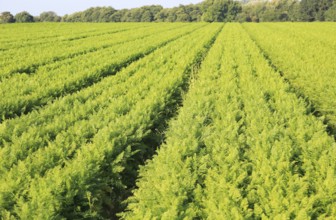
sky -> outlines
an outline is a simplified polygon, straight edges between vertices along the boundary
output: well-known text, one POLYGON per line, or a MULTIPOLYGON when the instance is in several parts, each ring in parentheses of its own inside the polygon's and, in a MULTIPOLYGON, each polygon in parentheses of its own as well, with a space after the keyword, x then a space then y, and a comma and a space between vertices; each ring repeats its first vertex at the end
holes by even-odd
POLYGON ((139 7, 147 5, 161 5, 167 8, 177 6, 180 4, 194 4, 202 2, 202 0, 132 0, 70 0, 0 0, 0 12, 8 11, 15 15, 17 13, 23 11, 27 11, 31 14, 36 16, 45 11, 53 11, 60 15, 70 14, 74 12, 81 11, 91 7, 100 6, 110 6, 116 9, 131 8, 139 7))

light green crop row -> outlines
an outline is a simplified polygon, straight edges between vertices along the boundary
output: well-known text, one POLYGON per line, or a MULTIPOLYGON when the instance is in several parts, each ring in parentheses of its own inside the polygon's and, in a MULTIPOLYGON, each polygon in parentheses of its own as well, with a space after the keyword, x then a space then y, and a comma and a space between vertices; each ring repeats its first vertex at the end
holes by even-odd
POLYGON ((92 84, 100 80, 105 76, 115 74, 118 70, 144 55, 149 53, 167 43, 204 25, 197 24, 183 28, 180 27, 171 29, 165 27, 157 29, 147 30, 150 34, 143 33, 146 29, 140 30, 136 35, 135 33, 129 36, 125 33, 121 35, 124 39, 131 39, 131 40, 119 43, 91 53, 65 60, 40 67, 33 75, 19 74, 0 82, 0 93, 3 94, 0 104, 0 114, 1 118, 10 118, 30 111, 53 100, 57 97, 73 92, 92 84))
MULTIPOLYGON (((336 74, 335 41, 336 31, 336 27, 335 23, 327 23, 318 25, 314 23, 313 27, 302 32, 295 31, 296 26, 301 26, 297 24, 290 26, 291 28, 271 28, 272 25, 264 25, 244 24, 244 27, 269 58, 273 64, 282 72, 284 76, 293 86, 300 93, 309 99, 315 107, 317 111, 321 112, 335 129, 336 127, 336 74), (319 40, 316 34, 317 31, 322 36, 319 40), (327 24, 330 29, 323 28, 327 24), (282 31, 284 29, 287 31, 282 31)), ((284 25, 274 25, 276 27, 284 25)), ((308 24, 302 24, 304 27, 308 24)))
POLYGON ((15 48, 2 52, 2 55, 0 59, 0 80, 7 78, 13 75, 22 73, 33 74, 39 66, 42 66, 51 63, 87 53, 92 52, 126 42, 138 39, 156 33, 173 28, 181 27, 182 25, 177 25, 159 26, 156 24, 149 26, 142 25, 136 28, 135 27, 123 28, 121 27, 107 31, 103 34, 85 38, 81 38, 76 40, 58 40, 48 43, 42 43, 25 47, 15 48))
MULTIPOLYGON (((216 23, 196 30, 157 50, 153 53, 124 69, 114 77, 107 77, 100 83, 94 86, 98 92, 92 96, 90 88, 81 91, 72 98, 66 97, 40 111, 42 120, 34 120, 33 116, 37 118, 40 114, 36 112, 5 123, 1 133, 5 134, 8 129, 19 135, 18 140, 13 137, 7 136, 4 149, 11 146, 11 141, 18 144, 17 150, 21 150, 19 144, 28 140, 31 136, 39 135, 38 128, 42 131, 49 129, 48 125, 57 129, 63 129, 55 137, 31 151, 18 162, 13 160, 11 164, 3 165, 7 170, 3 169, 1 174, 0 189, 0 200, 1 214, 5 219, 10 217, 46 219, 55 218, 82 218, 87 217, 96 218, 106 215, 118 206, 123 195, 127 181, 123 175, 132 162, 132 158, 144 150, 143 139, 150 134, 154 124, 161 123, 163 113, 167 107, 176 102, 174 95, 180 91, 182 86, 188 81, 191 68, 199 62, 200 54, 204 53, 221 26, 216 23), (25 126, 15 126, 13 121, 17 124, 25 124, 25 126), (70 125, 58 126, 58 124, 68 123, 70 125), (77 121, 72 121, 72 117, 77 117, 77 121), (56 110, 59 103, 60 112, 56 110), (63 122, 62 117, 63 111, 65 116, 63 122), (28 128, 28 124, 35 128, 28 128), (44 118, 49 123, 44 123, 44 118)), ((22 150, 16 157, 27 153, 22 150)), ((47 134, 41 138, 48 138, 47 134)))
POLYGON ((331 48, 336 49, 336 42, 333 36, 336 32, 335 30, 336 26, 332 23, 327 22, 323 23, 283 23, 271 23, 261 24, 261 26, 264 26, 273 31, 282 33, 279 36, 287 35, 291 39, 303 43, 304 41, 307 45, 312 44, 317 46, 326 48, 331 49, 331 48), (290 37, 293 36, 294 38, 290 37), (297 37, 300 36, 300 38, 297 37))
POLYGON ((3 48, 1 63, 2 72, 1 78, 5 78, 20 72, 33 73, 36 68, 41 65, 44 65, 51 62, 82 54, 82 53, 89 52, 96 49, 97 50, 103 46, 113 43, 111 39, 120 38, 118 35, 114 36, 112 35, 127 31, 134 31, 138 28, 145 28, 145 26, 140 26, 136 28, 131 26, 129 27, 126 26, 107 30, 102 29, 98 32, 93 32, 85 33, 85 32, 70 34, 64 34, 63 37, 53 38, 43 38, 27 41, 16 41, 12 43, 11 48, 3 48))
POLYGON ((332 137, 328 136, 322 123, 313 116, 307 113, 305 102, 292 93, 290 87, 268 63, 259 49, 239 24, 227 24, 215 43, 203 65, 198 78, 186 98, 177 118, 170 124, 166 144, 160 147, 156 156, 140 169, 140 178, 133 196, 127 200, 129 209, 121 215, 126 219, 314 219, 318 218, 331 219, 336 215, 336 188, 335 161, 336 145, 332 137))
POLYGON ((141 25, 133 23, 127 23, 127 25, 118 23, 111 24, 96 24, 78 23, 74 24, 68 23, 47 23, 31 24, 27 23, 23 24, 15 23, 17 24, 3 25, 0 28, 1 35, 0 36, 0 50, 6 50, 14 48, 24 47, 30 45, 37 45, 41 43, 48 43, 66 40, 80 39, 86 37, 100 35, 112 31, 149 26, 147 25, 141 25))

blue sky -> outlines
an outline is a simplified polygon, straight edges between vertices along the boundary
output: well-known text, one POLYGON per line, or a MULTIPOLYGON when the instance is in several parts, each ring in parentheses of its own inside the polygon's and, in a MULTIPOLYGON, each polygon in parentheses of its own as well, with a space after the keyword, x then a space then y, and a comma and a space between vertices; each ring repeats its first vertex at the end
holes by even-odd
POLYGON ((23 11, 27 11, 33 15, 38 15, 44 11, 55 11, 57 14, 62 15, 84 10, 90 7, 99 6, 111 6, 117 9, 138 7, 146 5, 158 4, 167 7, 172 7, 177 6, 180 4, 188 4, 192 3, 195 4, 203 1, 201 0, 138 0, 80 0, 18 0, 0 0, 0 12, 6 11, 10 11, 14 15, 19 12, 23 11))

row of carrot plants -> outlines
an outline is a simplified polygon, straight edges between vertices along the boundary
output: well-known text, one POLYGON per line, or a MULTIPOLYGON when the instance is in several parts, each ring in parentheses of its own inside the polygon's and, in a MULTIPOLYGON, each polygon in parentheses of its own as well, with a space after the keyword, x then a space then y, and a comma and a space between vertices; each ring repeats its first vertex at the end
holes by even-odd
POLYGON ((32 45, 36 45, 60 41, 67 40, 79 39, 99 35, 104 34, 108 32, 132 28, 143 27, 147 25, 131 24, 126 25, 122 24, 95 24, 95 25, 84 23, 79 24, 79 23, 74 24, 66 23, 68 24, 54 23, 38 23, 40 24, 32 23, 16 23, 18 24, 2 25, 0 28, 1 33, 0 40, 0 50, 4 51, 16 48, 25 47, 32 45))
MULTIPOLYGON (((153 126, 164 120, 162 113, 170 106, 176 102, 175 95, 189 79, 191 69, 200 62, 199 58, 207 49, 222 26, 218 24, 213 24, 197 29, 193 33, 187 34, 155 51, 124 69, 116 75, 104 78, 101 82, 73 94, 60 99, 42 109, 15 119, 4 121, 0 126, 1 156, 9 159, 1 162, 0 180, 0 212, 4 219, 17 218, 25 219, 92 218, 111 217, 125 195, 129 174, 128 168, 136 156, 147 149, 142 140, 155 130, 153 126)), ((164 36, 157 36, 161 41, 164 36)))
MULTIPOLYGON (((66 40, 59 39, 46 43, 41 42, 4 51, 2 54, 0 61, 0 80, 10 77, 15 74, 24 73, 31 74, 35 72, 38 67, 55 62, 80 55, 92 52, 122 43, 135 40, 158 32, 170 29, 175 26, 172 25, 168 26, 143 25, 136 27, 130 26, 113 28, 113 25, 109 31, 106 30, 102 33, 87 37, 82 37, 78 34, 66 40)), ((177 27, 183 25, 174 25, 177 27)), ((65 39, 68 35, 64 35, 65 39)))
POLYGON ((332 137, 328 135, 322 122, 308 112, 305 101, 292 92, 291 87, 269 63, 265 58, 262 52, 245 31, 240 24, 226 24, 203 64, 197 79, 187 95, 177 118, 170 123, 166 143, 161 146, 156 156, 140 169, 140 177, 137 183, 137 189, 133 191, 133 196, 127 200, 128 209, 119 216, 125 219, 315 219, 319 218, 332 219, 336 214, 336 188, 335 161, 336 145, 332 137))
POLYGON ((322 119, 334 129, 334 136, 336 128, 336 89, 335 85, 336 65, 335 52, 336 46, 335 42, 336 28, 334 23, 327 23, 325 24, 312 24, 309 28, 305 28, 308 24, 293 24, 287 27, 283 24, 263 24, 259 25, 249 24, 244 24, 244 27, 260 47, 271 62, 291 84, 298 94, 306 98, 312 105, 312 111, 315 111, 317 116, 323 116, 322 119))
MULTIPOLYGON (((203 25, 192 25, 185 28, 176 28, 170 29, 164 26, 159 33, 153 27, 150 34, 142 33, 147 29, 141 30, 138 34, 134 34, 129 36, 124 33, 121 34, 121 41, 125 41, 88 54, 64 60, 47 65, 39 67, 34 74, 18 74, 0 82, 0 93, 3 94, 0 104, 0 117, 3 119, 15 117, 17 115, 21 115, 48 103, 56 98, 79 90, 96 82, 109 75, 112 75, 135 60, 172 41, 201 27, 203 25), (130 38, 129 42, 124 40, 130 38)), ((111 41, 120 41, 118 39, 111 41)))

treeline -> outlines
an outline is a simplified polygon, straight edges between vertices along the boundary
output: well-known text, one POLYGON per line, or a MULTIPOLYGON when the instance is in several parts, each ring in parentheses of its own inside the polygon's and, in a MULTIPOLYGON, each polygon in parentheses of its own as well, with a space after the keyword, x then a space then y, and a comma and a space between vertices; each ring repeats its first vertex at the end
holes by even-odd
POLYGON ((25 11, 14 15, 9 12, 3 12, 0 16, 0 23, 27 22, 197 22, 201 21, 210 22, 229 22, 233 21, 244 22, 291 21, 336 21, 336 5, 335 0, 271 0, 267 1, 263 0, 244 0, 240 1, 226 0, 206 0, 198 4, 182 5, 172 8, 164 8, 159 5, 146 6, 138 8, 117 10, 111 7, 93 7, 84 11, 78 12, 61 17, 54 12, 44 12, 35 17, 25 11))
POLYGON ((244 6, 242 12, 238 14, 237 19, 238 21, 257 22, 290 21, 309 21, 307 22, 316 21, 336 21, 336 5, 335 0, 274 0, 270 1, 266 1, 262 2, 258 1, 252 2, 244 6))
POLYGON ((50 11, 41 13, 39 16, 34 16, 29 13, 26 11, 25 11, 18 13, 14 16, 9 12, 5 11, 7 12, 2 12, 0 15, 0 23, 20 23, 39 22, 60 22, 62 21, 62 17, 57 15, 55 12, 50 11))

